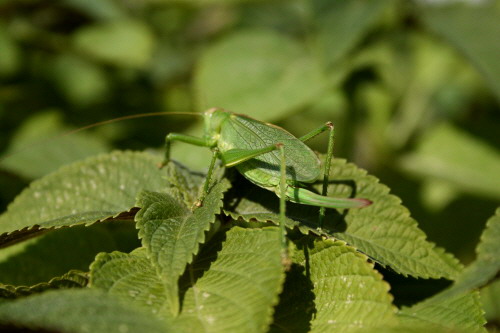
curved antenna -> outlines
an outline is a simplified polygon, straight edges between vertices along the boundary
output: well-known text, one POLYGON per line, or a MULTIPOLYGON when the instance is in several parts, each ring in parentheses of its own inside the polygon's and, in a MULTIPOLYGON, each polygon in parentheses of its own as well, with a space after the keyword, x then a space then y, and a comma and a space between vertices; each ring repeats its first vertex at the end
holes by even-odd
POLYGON ((55 135, 42 140, 35 143, 31 145, 26 146, 8 154, 0 158, 0 163, 10 157, 14 155, 33 148, 34 147, 50 142, 53 140, 62 138, 71 135, 96 127, 114 123, 120 121, 141 118, 158 116, 175 115, 185 115, 203 117, 203 113, 193 112, 149 112, 151 113, 134 114, 106 120, 87 125, 73 130, 68 131, 64 133, 55 135))
MULTIPOLYGON (((182 115, 199 116, 203 116, 203 113, 189 112, 152 112, 150 113, 136 114, 124 116, 116 118, 106 120, 83 126, 77 129, 69 131, 65 133, 55 136, 58 137, 62 137, 80 132, 89 129, 96 127, 113 123, 125 120, 157 116, 174 115, 182 115)), ((51 139, 53 138, 48 138, 51 139)))

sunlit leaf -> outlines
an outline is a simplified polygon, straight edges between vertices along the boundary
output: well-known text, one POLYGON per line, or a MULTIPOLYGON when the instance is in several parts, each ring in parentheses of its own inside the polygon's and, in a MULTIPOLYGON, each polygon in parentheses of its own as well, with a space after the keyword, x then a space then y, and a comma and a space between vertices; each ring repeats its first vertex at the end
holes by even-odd
POLYGON ((129 302, 145 308, 152 313, 161 317, 165 317, 169 315, 170 309, 166 308, 169 302, 178 301, 177 296, 172 300, 168 298, 173 295, 168 295, 165 288, 165 284, 147 255, 145 248, 141 248, 129 254, 120 252, 104 253, 99 254, 91 267, 90 276, 90 287, 104 290, 110 294, 121 298, 129 302))
POLYGON ((425 301, 411 307, 402 309, 398 315, 402 323, 411 326, 428 326, 430 323, 438 328, 455 329, 459 331, 462 329, 474 332, 486 332, 486 330, 482 327, 485 323, 478 292, 472 292, 438 301, 425 301))
POLYGON ((310 324, 310 332, 346 332, 365 327, 372 327, 393 322, 396 310, 392 303, 392 297, 389 293, 389 285, 382 280, 382 276, 373 269, 373 264, 367 262, 367 257, 357 252, 343 242, 328 240, 305 244, 295 250, 292 269, 288 273, 282 298, 276 312, 272 332, 306 331, 310 324))
POLYGON ((458 190, 475 194, 487 196, 494 199, 500 198, 500 179, 497 175, 500 168, 500 152, 495 148, 448 124, 444 124, 431 130, 421 138, 420 143, 415 152, 403 156, 400 164, 404 170, 420 177, 431 178, 447 182, 458 190))
POLYGON ((54 110, 48 110, 34 115, 25 121, 22 126, 18 128, 12 139, 12 142, 0 162, 0 167, 22 177, 29 179, 33 179, 41 177, 49 173, 66 164, 94 155, 108 151, 109 147, 105 141, 84 133, 76 133, 69 135, 64 135, 72 130, 63 124, 61 118, 61 113, 54 110))
POLYGON ((279 294, 284 276, 281 261, 281 249, 279 239, 279 229, 275 227, 260 229, 243 229, 235 227, 227 232, 227 237, 218 253, 209 253, 208 257, 202 255, 203 260, 216 259, 210 265, 209 269, 187 290, 182 308, 182 312, 178 319, 177 325, 186 332, 265 332, 272 319, 273 306, 277 303, 279 294))
MULTIPOLYGON (((165 269, 161 271, 156 268, 160 265, 166 267, 171 260, 164 255, 152 260, 144 247, 129 254, 115 252, 110 254, 101 254, 92 266, 91 279, 91 286, 107 290, 110 293, 166 319, 176 332, 263 332, 271 322, 273 307, 277 302, 284 276, 280 253, 279 232, 276 227, 262 229, 247 229, 235 228, 228 231, 227 235, 219 234, 211 242, 211 246, 205 247, 192 265, 187 266, 190 276, 185 296, 179 299, 177 295, 171 295, 169 284, 178 283, 176 271, 172 273, 165 269), (181 312, 178 316, 170 311, 175 302, 180 303, 181 312), (206 271, 193 271, 206 266, 206 271)), ((155 247, 149 251, 162 250, 155 247)))
POLYGON ((219 213, 222 206, 223 193, 227 190, 230 184, 226 179, 215 185, 204 200, 202 206, 192 211, 186 206, 166 194, 147 192, 141 192, 138 197, 137 206, 142 208, 136 216, 137 225, 140 230, 139 236, 147 250, 150 259, 164 282, 168 296, 167 300, 171 302, 168 310, 175 316, 178 312, 178 279, 185 269, 186 265, 192 261, 194 255, 198 252, 199 244, 205 241, 205 233, 215 221, 215 215, 219 213))
MULTIPOLYGON (((381 264, 389 266, 398 273, 427 278, 432 277, 436 278, 443 277, 454 279, 460 270, 460 265, 454 257, 427 241, 424 232, 419 229, 415 220, 411 218, 407 209, 401 205, 400 199, 390 194, 387 187, 379 183, 377 178, 367 175, 365 171, 341 159, 332 160, 330 185, 327 194, 332 197, 351 197, 366 198, 373 201, 372 205, 361 209, 339 210, 327 210, 327 217, 321 233, 347 242, 381 264)), ((252 185, 245 187, 234 185, 244 197, 240 200, 230 201, 225 208, 225 213, 236 219, 240 217, 245 220, 271 221, 278 222, 278 200, 274 193, 260 189, 252 185)), ((291 228, 295 227, 304 232, 318 233, 318 207, 287 203, 287 225, 291 228)), ((315 184, 316 189, 321 192, 321 184, 315 184)))
POLYGON ((94 157, 63 167, 56 172, 34 182, 15 199, 9 206, 7 212, 0 216, 0 233, 10 232, 37 225, 43 228, 70 226, 81 224, 90 224, 128 210, 134 206, 136 194, 143 189, 162 191, 168 190, 169 186, 168 176, 170 168, 176 168, 173 163, 163 170, 157 169, 158 158, 146 153, 132 152, 115 152, 110 154, 94 157))
POLYGON ((264 121, 278 119, 290 111, 305 104, 324 90, 325 82, 317 64, 313 58, 304 51, 304 47, 297 42, 285 36, 271 31, 261 30, 247 30, 234 33, 214 45, 205 52, 200 60, 196 74, 195 81, 198 96, 198 103, 201 109, 216 106, 222 106, 227 109, 239 113, 243 113, 264 121))
POLYGON ((74 37, 74 42, 75 48, 83 54, 113 65, 135 68, 142 68, 146 66, 151 58, 154 45, 154 36, 149 27, 140 21, 124 19, 125 20, 114 20, 106 22, 95 23, 92 25, 88 25, 77 31, 74 37))

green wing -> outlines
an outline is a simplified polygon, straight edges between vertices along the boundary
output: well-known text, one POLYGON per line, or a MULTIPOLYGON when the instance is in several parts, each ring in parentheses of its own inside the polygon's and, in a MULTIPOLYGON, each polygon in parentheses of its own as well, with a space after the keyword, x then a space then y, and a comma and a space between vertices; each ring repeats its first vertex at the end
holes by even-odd
MULTIPOLYGON (((306 145, 301 141, 285 130, 274 125, 261 122, 251 118, 241 115, 233 114, 222 123, 218 145, 221 152, 226 152, 232 149, 245 150, 252 150, 265 148, 278 143, 283 143, 286 157, 287 173, 287 179, 293 182, 312 182, 319 178, 320 174, 320 162, 315 153, 306 145)), ((247 178, 259 186, 268 187, 276 186, 279 182, 280 173, 279 166, 279 153, 276 151, 271 151, 237 165, 236 168, 247 178)))

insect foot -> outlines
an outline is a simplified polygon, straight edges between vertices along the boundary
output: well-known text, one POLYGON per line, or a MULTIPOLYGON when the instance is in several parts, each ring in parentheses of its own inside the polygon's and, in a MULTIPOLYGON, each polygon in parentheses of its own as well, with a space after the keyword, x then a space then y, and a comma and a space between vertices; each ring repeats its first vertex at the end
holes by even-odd
POLYGON ((201 200, 197 200, 193 203, 193 207, 192 205, 191 210, 194 210, 203 206, 203 202, 201 200))
POLYGON ((282 264, 284 269, 286 272, 290 271, 292 265, 292 261, 289 256, 288 253, 287 248, 285 251, 285 248, 282 252, 281 257, 281 264, 282 264))
POLYGON ((161 170, 162 169, 166 166, 167 166, 170 161, 170 159, 164 158, 162 161, 157 163, 157 168, 161 170))

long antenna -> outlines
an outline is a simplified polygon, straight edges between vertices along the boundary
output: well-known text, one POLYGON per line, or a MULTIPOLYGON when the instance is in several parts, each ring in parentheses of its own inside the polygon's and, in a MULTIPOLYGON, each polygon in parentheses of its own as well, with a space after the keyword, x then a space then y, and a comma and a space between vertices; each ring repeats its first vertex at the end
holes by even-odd
POLYGON ((152 112, 148 113, 129 115, 120 117, 102 121, 87 125, 74 130, 72 130, 55 137, 62 137, 73 134, 92 128, 113 123, 125 120, 157 116, 174 115, 183 115, 198 116, 202 116, 202 113, 190 112, 152 112))
POLYGON ((134 114, 106 120, 87 125, 73 130, 68 131, 64 133, 55 135, 19 149, 4 156, 0 158, 0 162, 14 155, 51 141, 57 139, 58 139, 84 131, 92 128, 117 122, 125 120, 157 116, 176 115, 185 115, 202 117, 204 113, 192 112, 149 112, 151 113, 134 114))

